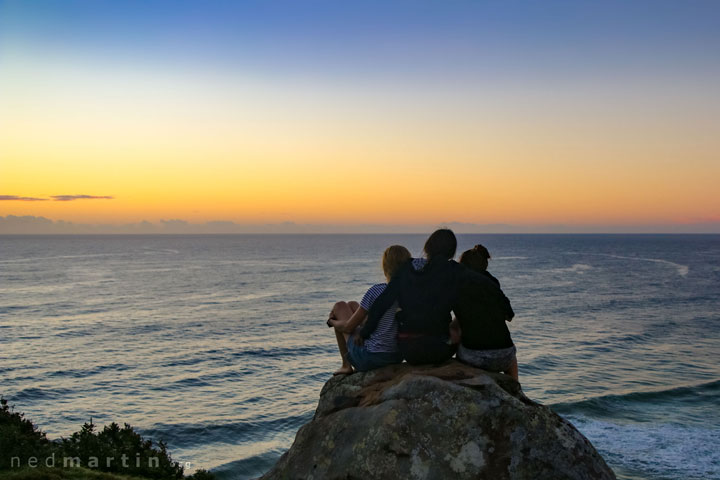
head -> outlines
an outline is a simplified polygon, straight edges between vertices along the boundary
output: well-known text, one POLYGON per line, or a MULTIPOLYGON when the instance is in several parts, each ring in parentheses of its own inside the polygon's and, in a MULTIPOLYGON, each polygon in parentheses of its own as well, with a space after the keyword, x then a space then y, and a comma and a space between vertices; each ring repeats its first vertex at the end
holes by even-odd
POLYGON ((460 263, 471 269, 479 272, 487 270, 488 265, 488 261, 491 257, 488 250, 482 245, 478 244, 471 249, 463 252, 460 258, 460 263))
POLYGON ((438 229, 430 235, 425 244, 424 249, 425 253, 430 261, 438 259, 439 260, 449 260, 453 258, 455 254, 457 246, 457 240, 451 229, 438 229))
POLYGON ((387 248, 384 252, 382 260, 382 265, 385 276, 389 280, 393 277, 404 264, 411 260, 412 257, 408 249, 403 246, 398 245, 394 245, 387 248))

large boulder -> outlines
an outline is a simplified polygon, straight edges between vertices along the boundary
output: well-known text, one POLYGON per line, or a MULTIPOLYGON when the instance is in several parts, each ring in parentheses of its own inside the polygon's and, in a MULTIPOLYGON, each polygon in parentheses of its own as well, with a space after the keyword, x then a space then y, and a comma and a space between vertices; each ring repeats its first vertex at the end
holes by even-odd
POLYGON ((613 472, 585 437, 571 424, 546 407, 527 398, 516 381, 506 375, 489 373, 452 360, 439 366, 394 365, 369 372, 333 377, 323 387, 314 419, 299 429, 292 447, 261 480, 300 479, 330 480, 335 479, 426 479, 430 480, 497 479, 559 480, 564 479, 615 479, 613 472))

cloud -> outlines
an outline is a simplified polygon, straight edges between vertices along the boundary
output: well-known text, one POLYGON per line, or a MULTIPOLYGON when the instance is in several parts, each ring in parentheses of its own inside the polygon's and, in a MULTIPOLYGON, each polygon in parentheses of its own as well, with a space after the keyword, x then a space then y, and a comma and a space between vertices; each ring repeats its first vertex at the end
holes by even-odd
POLYGON ((55 201, 72 201, 82 199, 112 199, 115 197, 109 196, 104 196, 82 195, 55 195, 51 197, 55 201))
POLYGON ((49 199, 44 198, 28 197, 24 197, 13 195, 0 195, 0 201, 45 201, 49 199))
MULTIPOLYGON (((109 196, 78 195, 55 195, 51 196, 52 200, 57 201, 72 201, 82 199, 112 199, 115 197, 109 196)), ((30 202, 35 201, 46 201, 50 200, 49 198, 27 197, 20 196, 14 195, 0 195, 0 201, 26 201, 30 202)))

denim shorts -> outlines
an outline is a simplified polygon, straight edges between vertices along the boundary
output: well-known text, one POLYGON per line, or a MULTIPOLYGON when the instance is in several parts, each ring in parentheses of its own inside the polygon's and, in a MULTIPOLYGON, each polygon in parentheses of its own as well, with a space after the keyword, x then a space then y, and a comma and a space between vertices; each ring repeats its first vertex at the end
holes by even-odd
POLYGON ((516 350, 515 346, 503 349, 479 350, 468 349, 460 344, 457 353, 457 358, 461 361, 475 367, 492 372, 507 372, 516 360, 516 350))
POLYGON ((403 359, 399 352, 370 352, 363 346, 356 345, 352 335, 347 339, 348 358, 353 367, 358 371, 366 371, 393 364, 401 363, 403 359))

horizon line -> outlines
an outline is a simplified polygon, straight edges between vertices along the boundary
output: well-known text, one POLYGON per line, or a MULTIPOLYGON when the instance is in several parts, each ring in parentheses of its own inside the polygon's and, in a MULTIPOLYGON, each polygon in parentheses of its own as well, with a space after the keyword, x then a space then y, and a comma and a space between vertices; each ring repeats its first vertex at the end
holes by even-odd
POLYGON ((357 223, 352 224, 328 223, 297 223, 289 221, 274 223, 240 223, 218 220, 201 223, 192 223, 179 219, 163 219, 155 223, 144 220, 135 223, 117 224, 82 224, 59 220, 52 220, 45 217, 8 215, 0 217, 0 235, 217 235, 270 234, 426 234, 440 228, 448 228, 459 234, 720 234, 720 221, 713 219, 691 223, 593 224, 520 224, 492 223, 484 224, 453 221, 404 224, 357 223))
MULTIPOLYGON (((92 233, 6 233, 0 232, 0 237, 17 237, 30 236, 34 237, 45 236, 94 236, 98 237, 115 236, 349 236, 406 235, 429 235, 430 231, 418 232, 408 232, 389 231, 385 232, 245 232, 223 233, 194 233, 156 232, 152 233, 138 232, 92 233)), ((591 232, 570 231, 566 232, 454 232, 457 236, 472 235, 486 235, 490 236, 511 235, 559 236, 580 235, 586 236, 601 235, 626 236, 680 235, 707 236, 719 236, 720 232, 672 232, 668 231, 648 232, 619 232, 603 231, 591 232)))

